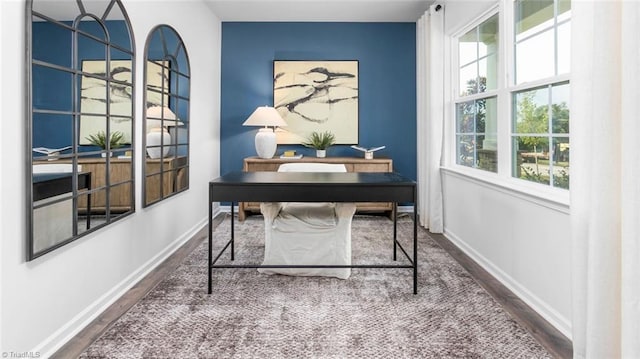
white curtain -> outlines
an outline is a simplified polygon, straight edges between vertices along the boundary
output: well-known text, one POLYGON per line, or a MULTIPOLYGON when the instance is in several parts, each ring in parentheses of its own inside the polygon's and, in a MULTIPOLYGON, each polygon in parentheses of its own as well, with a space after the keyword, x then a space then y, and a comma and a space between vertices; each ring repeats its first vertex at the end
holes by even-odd
POLYGON ((417 131, 418 213, 420 217, 420 224, 435 233, 443 233, 443 211, 442 184, 440 170, 442 150, 444 111, 444 95, 443 91, 444 79, 444 7, 435 3, 417 22, 416 50, 417 56, 417 131))
POLYGON ((573 330, 574 358, 640 358, 640 84, 640 40, 638 33, 640 26, 640 2, 615 0, 601 1, 584 0, 572 2, 571 135, 571 216, 573 255, 573 330))

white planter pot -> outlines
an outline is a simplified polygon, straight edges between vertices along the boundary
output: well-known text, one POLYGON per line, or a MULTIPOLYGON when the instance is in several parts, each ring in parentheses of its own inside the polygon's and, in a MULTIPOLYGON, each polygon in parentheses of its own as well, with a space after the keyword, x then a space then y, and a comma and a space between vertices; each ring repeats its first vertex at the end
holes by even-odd
POLYGON ((115 151, 111 151, 107 153, 105 152, 106 153, 101 153, 101 157, 103 158, 110 157, 116 157, 116 153, 115 151))
POLYGON ((326 156, 326 150, 316 150, 316 157, 321 158, 325 158, 326 156))

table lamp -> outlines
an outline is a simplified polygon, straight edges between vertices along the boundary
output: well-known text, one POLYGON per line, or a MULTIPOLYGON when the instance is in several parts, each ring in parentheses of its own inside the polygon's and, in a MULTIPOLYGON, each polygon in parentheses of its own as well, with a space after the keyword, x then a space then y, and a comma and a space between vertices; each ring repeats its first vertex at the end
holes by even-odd
POLYGON ((147 152, 150 158, 158 158, 167 156, 170 149, 172 138, 167 129, 169 127, 181 126, 185 124, 180 121, 173 111, 167 107, 154 105, 148 108, 146 112, 146 125, 147 133, 146 138, 147 152), (159 147, 162 143, 163 147, 159 147))
POLYGON ((256 109, 243 124, 243 126, 263 126, 265 127, 259 130, 255 137, 255 146, 258 157, 267 159, 272 158, 275 154, 277 146, 275 132, 268 126, 279 127, 287 126, 287 124, 274 107, 263 106, 256 109))

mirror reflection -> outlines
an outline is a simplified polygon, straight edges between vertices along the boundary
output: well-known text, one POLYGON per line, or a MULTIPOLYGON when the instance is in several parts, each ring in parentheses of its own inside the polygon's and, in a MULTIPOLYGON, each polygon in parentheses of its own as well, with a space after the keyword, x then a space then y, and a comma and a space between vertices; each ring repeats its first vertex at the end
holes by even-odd
POLYGON ((133 64, 132 31, 124 8, 120 0, 66 0, 58 1, 35 0, 27 2, 28 23, 30 27, 28 46, 32 56, 28 76, 29 97, 31 106, 28 118, 28 157, 31 164, 27 170, 31 182, 28 193, 28 248, 27 259, 31 260, 62 246, 85 234, 102 227, 134 211, 133 140, 133 64))
POLYGON ((190 73, 188 56, 182 40, 174 29, 166 25, 160 25, 151 31, 146 44, 145 79, 145 123, 143 127, 146 131, 144 138, 146 153, 144 171, 144 205, 147 206, 180 192, 188 189, 189 151, 188 141, 189 137, 189 117, 190 73))

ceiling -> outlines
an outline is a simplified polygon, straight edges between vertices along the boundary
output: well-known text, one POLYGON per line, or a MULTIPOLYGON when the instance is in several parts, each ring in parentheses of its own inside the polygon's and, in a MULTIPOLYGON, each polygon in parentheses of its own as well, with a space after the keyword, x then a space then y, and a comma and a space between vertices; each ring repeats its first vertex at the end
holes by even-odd
POLYGON ((222 21, 265 21, 308 22, 415 22, 434 0, 326 0, 322 1, 312 0, 282 0, 278 1, 266 0, 203 0, 222 21))

